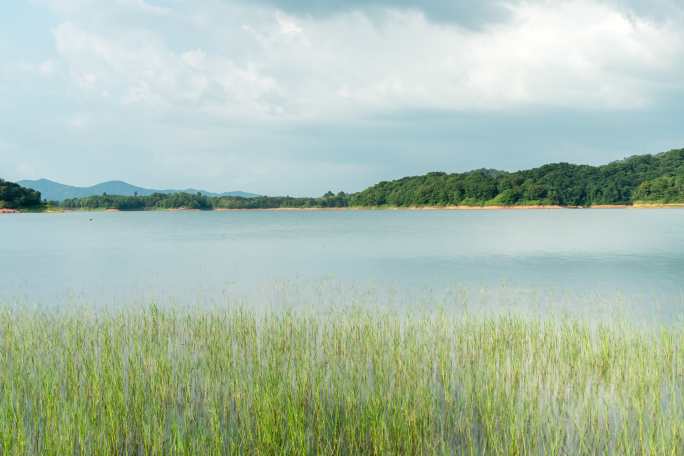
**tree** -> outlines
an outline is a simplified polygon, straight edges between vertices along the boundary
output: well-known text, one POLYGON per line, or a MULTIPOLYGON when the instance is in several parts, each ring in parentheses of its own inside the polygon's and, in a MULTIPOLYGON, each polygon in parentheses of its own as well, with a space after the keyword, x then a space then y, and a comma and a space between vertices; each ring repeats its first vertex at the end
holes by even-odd
POLYGON ((42 207, 42 201, 40 192, 26 188, 14 183, 0 179, 0 209, 33 209, 42 207))

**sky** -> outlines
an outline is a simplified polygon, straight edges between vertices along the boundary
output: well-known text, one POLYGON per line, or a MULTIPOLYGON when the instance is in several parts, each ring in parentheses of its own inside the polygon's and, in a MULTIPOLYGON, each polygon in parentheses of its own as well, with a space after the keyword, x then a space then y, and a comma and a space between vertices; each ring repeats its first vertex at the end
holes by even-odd
POLYGON ((241 190, 264 194, 319 195, 328 190, 359 191, 376 182, 434 171, 458 172, 476 168, 521 169, 558 161, 599 164, 633 155, 684 147, 684 2, 677 0, 41 0, 7 0, 0 8, 0 176, 6 179, 47 178, 74 185, 89 185, 108 180, 121 180, 151 188, 201 188, 213 191, 241 190))

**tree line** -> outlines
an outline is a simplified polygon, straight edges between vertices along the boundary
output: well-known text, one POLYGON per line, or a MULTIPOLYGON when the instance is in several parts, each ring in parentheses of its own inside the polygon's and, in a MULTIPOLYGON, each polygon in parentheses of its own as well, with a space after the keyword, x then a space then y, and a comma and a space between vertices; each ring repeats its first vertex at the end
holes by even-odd
POLYGON ((210 198, 201 194, 181 193, 165 194, 159 193, 143 196, 136 195, 132 196, 111 195, 105 194, 97 195, 80 198, 73 198, 62 201, 59 205, 65 209, 114 209, 124 211, 161 209, 173 209, 184 208, 191 209, 208 210, 213 208, 210 198))
MULTIPOLYGON (((320 197, 265 196, 247 198, 235 196, 210 197, 199 193, 154 194, 147 196, 98 195, 49 203, 67 209, 110 209, 125 210, 177 209, 181 208, 207 210, 218 209, 332 208, 339 207, 380 207, 387 206, 406 207, 421 206, 552 205, 585 207, 606 204, 631 204, 635 202, 662 203, 684 203, 684 148, 655 155, 639 155, 601 166, 575 165, 567 163, 548 164, 534 169, 512 172, 484 169, 460 173, 433 172, 423 175, 382 182, 354 194, 328 192, 320 197)), ((40 193, 0 179, 0 208, 22 209, 40 207, 40 193)))
POLYGON ((202 194, 181 193, 167 194, 157 193, 147 196, 130 196, 110 195, 106 194, 81 198, 68 199, 58 204, 65 209, 114 209, 123 211, 165 209, 197 209, 201 210, 222 209, 259 209, 294 208, 346 207, 348 203, 348 195, 342 192, 335 194, 329 192, 319 198, 307 197, 275 197, 263 196, 246 198, 237 196, 208 197, 202 194))
POLYGON ((436 206, 459 205, 473 206, 496 205, 539 205, 588 206, 606 204, 631 204, 638 201, 663 203, 684 202, 684 148, 655 155, 640 155, 601 166, 575 165, 566 163, 550 164, 533 169, 514 172, 506 172, 486 169, 452 174, 438 172, 386 182, 381 182, 350 197, 350 206, 436 206))

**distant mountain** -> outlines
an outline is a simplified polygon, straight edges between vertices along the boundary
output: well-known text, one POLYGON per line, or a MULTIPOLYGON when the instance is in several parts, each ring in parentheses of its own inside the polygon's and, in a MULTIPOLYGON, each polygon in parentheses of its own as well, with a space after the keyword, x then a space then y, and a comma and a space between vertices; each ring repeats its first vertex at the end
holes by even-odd
POLYGON ((112 195, 132 196, 136 194, 142 196, 150 195, 154 193, 163 193, 165 194, 183 192, 190 193, 200 193, 207 196, 234 196, 248 198, 259 196, 255 194, 239 191, 235 191, 223 193, 214 193, 202 190, 192 189, 175 190, 171 189, 164 190, 150 189, 135 186, 122 181, 111 181, 102 183, 89 187, 79 187, 66 185, 46 179, 40 179, 38 180, 26 180, 18 181, 17 184, 41 192, 42 198, 52 201, 61 201, 72 198, 79 198, 96 195, 101 195, 105 193, 112 195))

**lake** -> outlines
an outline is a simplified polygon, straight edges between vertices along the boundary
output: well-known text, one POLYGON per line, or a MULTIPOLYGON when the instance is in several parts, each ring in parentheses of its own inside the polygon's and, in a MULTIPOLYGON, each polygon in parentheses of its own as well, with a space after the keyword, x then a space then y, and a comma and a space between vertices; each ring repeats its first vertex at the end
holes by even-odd
POLYGON ((352 284, 359 287, 399 289, 410 295, 457 288, 463 290, 503 289, 526 293, 551 292, 584 295, 618 295, 646 307, 656 304, 670 315, 684 309, 684 210, 595 209, 587 210, 419 211, 340 211, 150 212, 31 214, 0 216, 0 299, 13 301, 62 303, 74 299, 105 304, 133 298, 163 297, 178 300, 219 300, 234 294, 248 294, 268 288, 271 296, 284 284, 321 283, 352 284))

